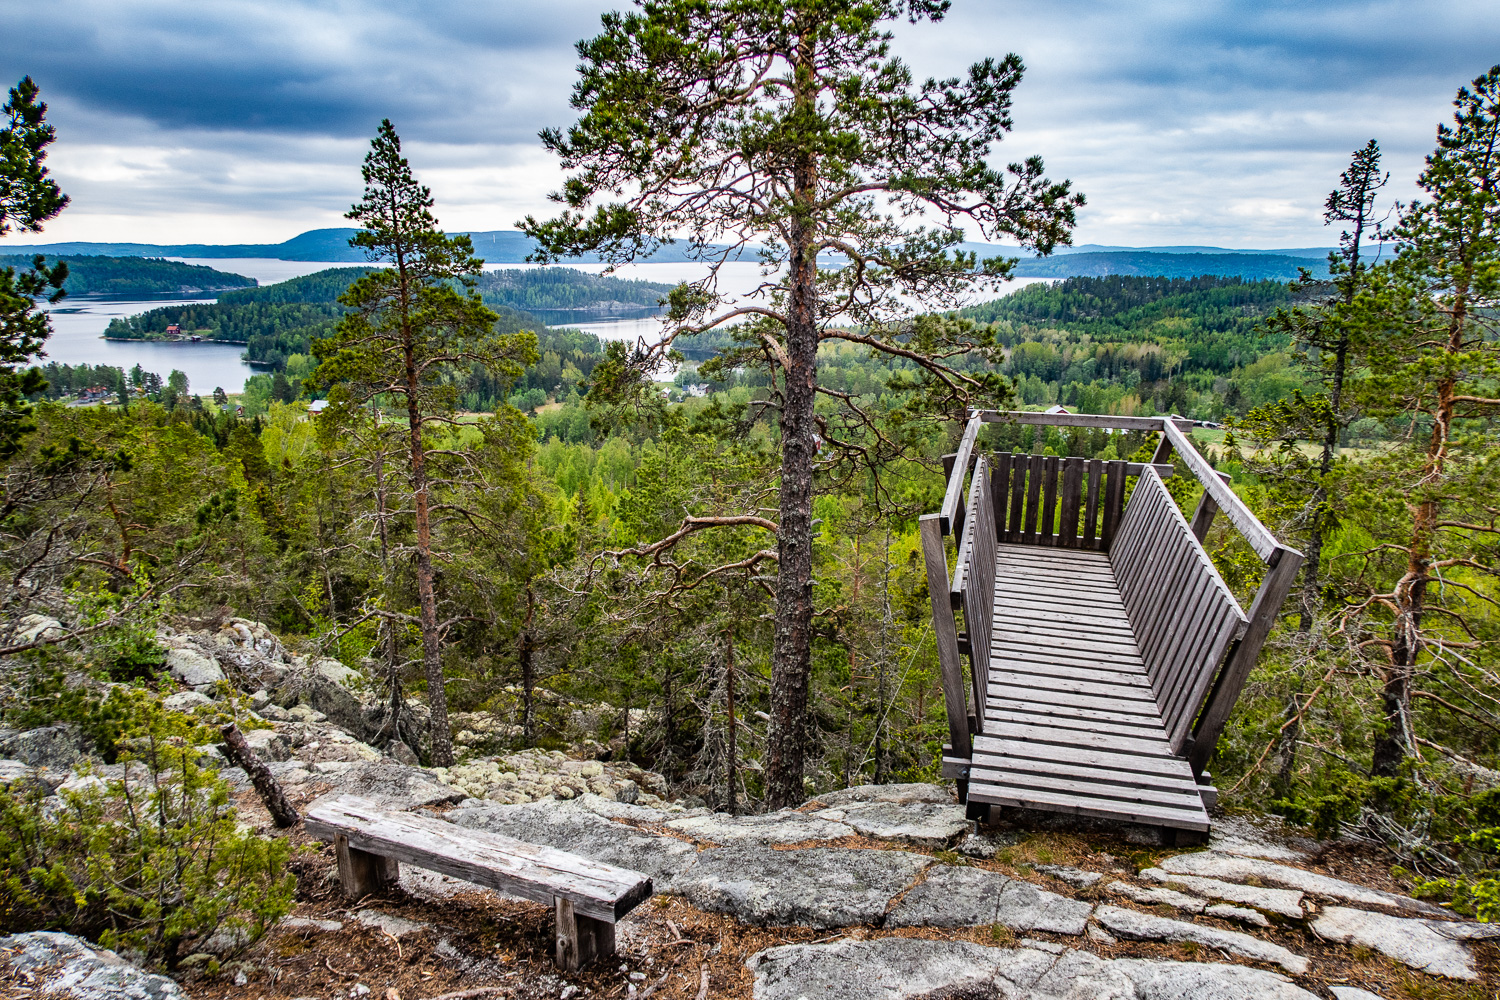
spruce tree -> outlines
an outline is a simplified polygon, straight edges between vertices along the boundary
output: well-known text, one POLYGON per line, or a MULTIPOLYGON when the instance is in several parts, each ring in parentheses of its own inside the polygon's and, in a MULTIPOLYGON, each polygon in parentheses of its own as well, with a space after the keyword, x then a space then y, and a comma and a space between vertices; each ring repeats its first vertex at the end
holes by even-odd
POLYGON ((674 350, 674 342, 739 322, 705 372, 760 365, 771 373, 780 456, 777 521, 755 512, 687 520, 664 544, 710 528, 755 526, 775 534, 777 565, 767 792, 773 807, 802 800, 814 618, 812 561, 815 477, 850 482, 877 475, 909 444, 851 396, 818 380, 819 345, 838 340, 914 366, 913 381, 899 390, 915 404, 960 421, 968 407, 1001 402, 1007 391, 998 371, 999 347, 987 331, 959 322, 914 318, 918 308, 950 309, 975 287, 995 287, 1015 262, 963 252, 964 226, 978 239, 1013 238, 1044 253, 1067 241, 1082 197, 1047 179, 1039 157, 993 168, 990 149, 1011 129, 1011 97, 1024 68, 1015 54, 974 64, 963 77, 915 83, 909 67, 890 54, 890 20, 939 20, 949 5, 938 0, 662 0, 603 17, 603 34, 578 44, 582 65, 571 101, 582 117, 566 131, 548 129, 541 137, 572 174, 555 198, 566 207, 555 220, 522 222, 544 262, 589 253, 615 264, 646 257, 664 242, 682 238, 710 274, 673 292, 660 343, 617 346, 593 374, 591 400, 643 404, 651 394, 651 376, 674 350), (741 258, 764 264, 762 293, 736 303, 720 294, 716 277, 724 264, 741 258))

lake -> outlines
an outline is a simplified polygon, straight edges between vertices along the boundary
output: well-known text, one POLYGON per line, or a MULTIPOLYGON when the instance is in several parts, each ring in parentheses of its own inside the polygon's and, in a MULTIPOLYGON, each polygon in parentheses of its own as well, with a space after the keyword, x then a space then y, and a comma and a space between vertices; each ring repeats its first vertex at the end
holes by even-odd
MULTIPOLYGON (((243 345, 181 342, 107 341, 101 337, 110 320, 162 306, 214 301, 213 297, 121 301, 77 297, 66 299, 49 310, 54 331, 46 346, 46 360, 64 364, 112 365, 127 370, 138 364, 165 377, 175 368, 188 376, 191 392, 205 396, 218 386, 235 393, 256 369, 241 360, 243 345)), ((609 340, 655 339, 660 321, 637 313, 591 318, 571 310, 565 315, 538 314, 544 322, 578 328, 609 340)), ((346 263, 284 261, 258 258, 216 259, 170 258, 247 276, 267 285, 333 267, 352 266, 346 263)), ((699 277, 704 265, 689 263, 644 264, 623 265, 614 272, 617 277, 672 284, 699 277)), ((762 282, 759 265, 753 262, 726 263, 720 274, 721 290, 733 299, 744 298, 762 282)), ((486 270, 518 269, 542 266, 529 264, 487 264, 486 270)), ((595 274, 605 269, 599 264, 568 265, 595 274)), ((1053 279, 1016 279, 1011 288, 1053 279)))

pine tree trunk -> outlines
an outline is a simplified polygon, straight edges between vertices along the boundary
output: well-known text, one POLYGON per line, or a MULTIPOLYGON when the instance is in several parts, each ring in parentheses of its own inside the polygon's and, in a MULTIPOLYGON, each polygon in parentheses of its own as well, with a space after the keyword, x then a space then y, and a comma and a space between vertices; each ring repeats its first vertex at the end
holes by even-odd
POLYGON ((522 725, 525 742, 528 747, 535 746, 534 680, 534 668, 531 636, 529 630, 533 615, 534 601, 532 589, 528 583, 527 591, 527 613, 518 637, 517 655, 520 667, 523 693, 523 714, 522 725))
MULTIPOLYGON (((1376 734, 1373 747, 1372 774, 1378 777, 1397 777, 1413 742, 1410 720, 1411 683, 1422 648, 1421 627, 1432 556, 1432 545, 1440 517, 1437 499, 1425 499, 1416 505, 1408 549, 1408 566, 1405 576, 1395 589, 1396 614, 1390 666, 1385 675, 1381 695, 1383 726, 1376 734)), ((1434 424, 1429 442, 1420 486, 1429 487, 1445 475, 1447 448, 1456 406, 1454 377, 1446 377, 1437 382, 1437 404, 1433 411, 1434 424)), ((1450 356, 1462 351, 1468 286, 1461 282, 1455 290, 1456 305, 1450 321, 1445 354, 1450 356)))
POLYGON ((727 710, 728 722, 726 778, 727 782, 726 804, 728 813, 735 816, 738 812, 737 799, 737 747, 735 691, 735 678, 733 633, 726 633, 726 652, 725 657, 727 710))
POLYGON ((429 490, 426 476, 421 417, 418 409, 417 380, 411 336, 408 332, 405 348, 410 454, 415 507, 416 549, 416 573, 418 589, 424 670, 428 685, 428 703, 430 714, 431 758, 434 766, 447 767, 454 763, 450 723, 448 717, 437 618, 429 508, 429 490))
MULTIPOLYGON (((785 374, 780 423, 782 452, 778 546, 779 562, 772 657, 771 722, 768 737, 767 797, 770 808, 793 806, 802 802, 807 739, 807 713, 811 666, 812 606, 812 527, 813 463, 817 449, 814 414, 817 338, 815 294, 816 256, 810 250, 812 235, 800 220, 794 224, 794 242, 790 259, 791 290, 785 345, 790 365, 785 374)), ((810 199, 815 182, 811 162, 805 162, 797 168, 797 192, 810 199)))

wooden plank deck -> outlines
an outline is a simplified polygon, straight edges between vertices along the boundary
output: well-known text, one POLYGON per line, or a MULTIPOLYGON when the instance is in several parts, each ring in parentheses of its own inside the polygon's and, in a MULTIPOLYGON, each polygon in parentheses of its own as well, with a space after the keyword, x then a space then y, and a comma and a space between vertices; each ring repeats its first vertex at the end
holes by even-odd
POLYGON ((982 734, 974 739, 968 796, 972 801, 1058 812, 1194 831, 1208 831, 1210 822, 1188 760, 1176 755, 1108 555, 1102 552, 1033 544, 997 544, 990 653, 982 734))

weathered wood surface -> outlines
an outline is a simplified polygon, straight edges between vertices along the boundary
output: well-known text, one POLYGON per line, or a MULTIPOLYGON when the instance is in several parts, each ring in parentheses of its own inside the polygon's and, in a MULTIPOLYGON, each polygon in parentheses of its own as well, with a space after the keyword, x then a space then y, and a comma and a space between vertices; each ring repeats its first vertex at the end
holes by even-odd
POLYGON ((615 922, 592 918, 579 912, 572 900, 557 896, 554 902, 555 924, 555 962, 559 967, 568 971, 576 971, 600 958, 615 954, 615 922))
POLYGON ((342 839, 352 851, 411 864, 506 893, 549 904, 557 897, 571 901, 575 913, 600 921, 614 922, 652 895, 651 879, 639 872, 593 861, 562 851, 479 830, 463 828, 428 815, 388 812, 369 800, 347 795, 318 801, 308 812, 304 824, 310 835, 326 840, 342 839))
POLYGON ((1196 831, 1209 829, 1201 794, 1187 761, 1174 752, 1148 668, 1107 554, 1078 549, 1002 544, 997 546, 991 653, 982 734, 975 737, 967 788, 970 801, 1075 814, 1196 831))
POLYGON ((1174 752, 1180 751, 1231 642, 1241 634, 1248 621, 1154 469, 1141 475, 1121 523, 1119 538, 1109 554, 1121 596, 1147 668, 1174 752))
POLYGON ((950 745, 955 756, 968 757, 970 750, 967 698, 963 678, 956 624, 952 609, 946 551, 943 540, 939 515, 923 515, 918 522, 933 616, 935 641, 939 660, 940 676, 949 728, 950 745))
POLYGON ((940 512, 922 519, 922 538, 952 745, 944 752, 944 774, 958 778, 961 799, 1075 813, 1201 832, 1208 826, 1200 774, 1302 561, 1300 553, 1279 544, 1187 440, 1190 421, 1177 418, 973 411, 954 456, 945 456, 947 487, 940 512), (978 455, 979 430, 984 422, 1156 431, 1162 435, 1150 464, 1005 453, 978 455), (1269 568, 1249 616, 1242 611, 1201 547, 1214 518, 1223 511, 1269 568), (1190 525, 1160 481, 1174 474, 1173 455, 1205 488, 1190 525), (950 580, 947 535, 953 535, 957 561, 950 580), (964 651, 974 660, 969 685, 961 672, 964 651), (966 634, 957 632, 954 611, 962 610, 966 634), (1127 510, 1127 483, 1137 482, 1127 510))
MULTIPOLYGON (((1166 421, 1161 417, 1131 417, 1108 415, 1076 414, 1066 413, 1061 414, 1021 411, 987 411, 976 411, 985 422, 1039 425, 1151 431, 1161 431, 1166 421)), ((1177 418, 1174 423, 1185 428, 1192 426, 1191 419, 1177 418)))
POLYGON ((981 418, 976 414, 968 421, 953 463, 940 513, 942 533, 946 535, 951 533, 958 527, 957 520, 963 500, 963 484, 982 422, 981 418))
MULTIPOLYGON (((993 517, 994 506, 989 493, 991 487, 987 459, 982 456, 977 459, 971 485, 954 581, 950 595, 952 605, 963 608, 971 662, 972 699, 975 705, 982 704, 988 655, 991 644, 992 623, 991 619, 996 569, 996 527, 993 517)), ((983 713, 975 709, 976 729, 983 732, 983 713)))
MULTIPOLYGON (((992 508, 997 541, 1073 549, 1096 550, 1106 548, 1121 514, 1126 479, 1138 476, 1149 466, 1145 464, 1006 453, 996 453, 990 460, 994 468, 992 508)), ((1165 464, 1153 467, 1161 476, 1172 476, 1172 466, 1165 464)))

